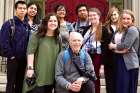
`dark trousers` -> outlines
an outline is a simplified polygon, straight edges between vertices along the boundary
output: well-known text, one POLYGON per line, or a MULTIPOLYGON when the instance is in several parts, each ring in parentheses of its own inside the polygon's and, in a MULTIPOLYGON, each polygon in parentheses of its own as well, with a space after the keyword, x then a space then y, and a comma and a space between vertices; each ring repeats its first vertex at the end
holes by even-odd
POLYGON ((95 82, 95 91, 96 93, 100 93, 100 78, 99 71, 101 64, 101 55, 99 54, 94 54, 93 57, 91 57, 93 61, 93 64, 95 72, 97 79, 95 82))
POLYGON ((127 69, 124 62, 123 56, 119 55, 116 55, 116 62, 114 63, 116 63, 115 67, 116 65, 115 71, 115 75, 116 73, 115 78, 116 82, 115 83, 115 93, 137 93, 138 76, 139 70, 138 68, 136 69, 127 70, 127 69))
POLYGON ((45 86, 35 87, 33 90, 28 92, 29 93, 53 93, 54 85, 47 85, 45 86))
POLYGON ((114 68, 113 67, 115 66, 112 66, 104 65, 104 72, 105 76, 106 88, 106 92, 109 93, 114 93, 114 68))
POLYGON ((26 63, 27 65, 26 58, 18 59, 14 58, 16 59, 11 59, 13 60, 9 59, 7 61, 7 80, 6 93, 22 93, 23 82, 25 73, 26 63))
POLYGON ((74 92, 70 91, 70 93, 95 93, 95 85, 93 81, 89 80, 87 82, 82 85, 80 92, 74 92))

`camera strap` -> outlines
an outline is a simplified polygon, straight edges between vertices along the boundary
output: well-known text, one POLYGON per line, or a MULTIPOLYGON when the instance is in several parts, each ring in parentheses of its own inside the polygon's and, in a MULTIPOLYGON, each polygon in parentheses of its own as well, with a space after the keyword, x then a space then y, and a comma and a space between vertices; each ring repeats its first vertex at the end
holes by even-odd
POLYGON ((89 36, 83 43, 81 47, 83 47, 87 42, 94 33, 91 32, 93 31, 90 31, 89 36))

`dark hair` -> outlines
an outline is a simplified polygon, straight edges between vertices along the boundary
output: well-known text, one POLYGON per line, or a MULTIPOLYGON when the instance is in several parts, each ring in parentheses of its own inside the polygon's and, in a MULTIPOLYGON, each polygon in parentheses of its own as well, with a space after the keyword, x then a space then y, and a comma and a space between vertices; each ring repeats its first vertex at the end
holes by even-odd
POLYGON ((76 10, 76 14, 78 14, 78 12, 79 8, 83 7, 87 7, 86 8, 88 12, 88 6, 86 4, 82 3, 83 4, 80 4, 77 6, 75 12, 76 10))
MULTIPOLYGON (((34 17, 33 21, 35 24, 39 24, 40 22, 39 14, 40 10, 40 8, 39 4, 38 4, 35 2, 31 2, 27 4, 27 10, 31 5, 35 5, 37 8, 37 13, 34 17)), ((27 14, 26 15, 27 17, 27 14)))
POLYGON ((50 13, 45 17, 43 18, 40 26, 39 26, 37 35, 40 37, 45 37, 46 34, 48 29, 48 22, 51 16, 56 16, 58 22, 58 26, 55 30, 55 36, 58 36, 59 34, 59 28, 60 24, 58 20, 57 15, 54 13, 50 13))
POLYGON ((14 6, 16 10, 18 6, 18 4, 23 4, 27 5, 25 1, 17 1, 14 6))
POLYGON ((55 7, 54 11, 56 14, 57 11, 62 9, 63 7, 66 11, 67 13, 67 10, 64 4, 59 4, 55 7))

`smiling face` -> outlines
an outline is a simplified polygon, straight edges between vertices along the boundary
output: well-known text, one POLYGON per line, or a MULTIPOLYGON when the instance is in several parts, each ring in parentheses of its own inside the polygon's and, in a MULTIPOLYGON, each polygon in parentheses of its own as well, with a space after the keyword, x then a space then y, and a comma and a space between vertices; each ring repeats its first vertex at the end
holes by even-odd
POLYGON ((119 17, 119 15, 117 11, 113 11, 111 15, 111 21, 112 23, 116 23, 118 21, 119 17))
POLYGON ((98 24, 100 19, 100 16, 96 13, 98 12, 89 11, 89 17, 88 15, 89 21, 90 22, 93 24, 98 24))
POLYGON ((33 5, 30 5, 27 10, 28 17, 29 16, 33 17, 36 16, 37 12, 37 7, 34 3, 33 5))
POLYGON ((79 53, 81 47, 83 42, 83 38, 81 34, 77 32, 71 32, 69 38, 69 44, 71 48, 74 53, 79 53))
POLYGON ((131 15, 126 13, 124 13, 123 15, 122 13, 121 23, 122 21, 122 26, 126 28, 131 25, 132 25, 133 21, 132 22, 133 19, 131 15))
POLYGON ((52 17, 51 15, 49 21, 48 19, 48 24, 47 24, 49 32, 50 31, 54 31, 58 26, 58 22, 57 17, 53 15, 52 17))
POLYGON ((61 6, 60 8, 59 6, 56 12, 57 16, 61 18, 64 18, 66 15, 66 9, 65 8, 61 6))

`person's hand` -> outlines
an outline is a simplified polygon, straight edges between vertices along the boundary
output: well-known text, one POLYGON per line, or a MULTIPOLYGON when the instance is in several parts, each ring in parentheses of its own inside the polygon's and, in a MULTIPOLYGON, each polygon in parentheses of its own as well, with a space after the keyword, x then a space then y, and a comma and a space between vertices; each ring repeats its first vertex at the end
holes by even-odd
POLYGON ((101 65, 99 72, 101 78, 105 77, 104 76, 104 65, 101 65))
POLYGON ((34 75, 34 70, 32 69, 27 69, 26 76, 30 78, 34 75))
POLYGON ((109 49, 112 50, 112 49, 116 49, 116 44, 113 44, 112 41, 109 45, 109 49))
POLYGON ((85 78, 84 77, 80 77, 74 82, 80 85, 84 84, 82 83, 85 82, 85 78))
POLYGON ((73 82, 74 83, 70 84, 68 88, 70 88, 68 89, 74 92, 79 92, 81 89, 81 85, 77 84, 79 83, 73 82))

